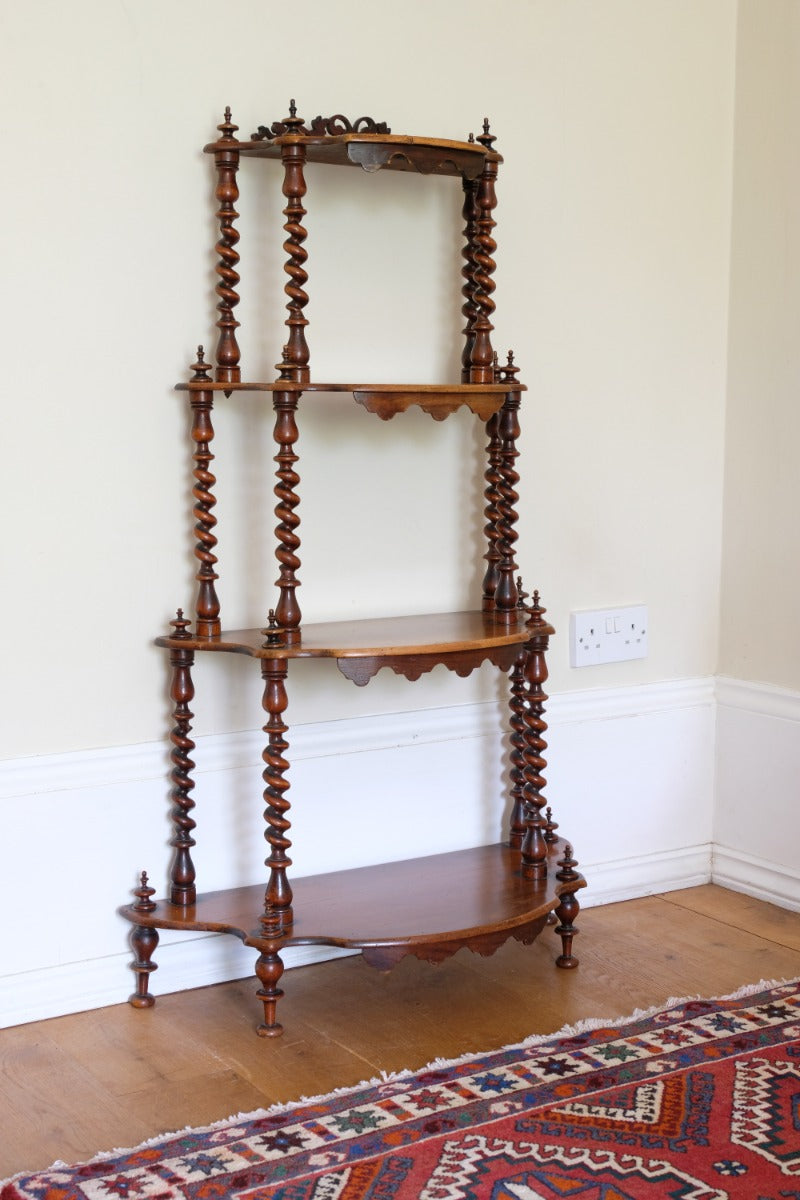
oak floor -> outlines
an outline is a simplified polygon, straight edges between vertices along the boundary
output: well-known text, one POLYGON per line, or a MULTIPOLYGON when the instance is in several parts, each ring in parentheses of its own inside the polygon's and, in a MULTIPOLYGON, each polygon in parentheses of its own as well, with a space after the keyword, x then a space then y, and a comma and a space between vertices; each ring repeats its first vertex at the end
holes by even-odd
POLYGON ((488 1050, 589 1017, 616 1017, 684 995, 721 995, 762 979, 800 977, 800 915, 712 885, 583 910, 575 949, 582 962, 577 971, 560 971, 553 964, 559 942, 548 928, 530 948, 511 942, 486 959, 463 952, 437 967, 406 958, 390 974, 377 973, 355 957, 294 969, 284 975, 283 1038, 262 1040, 253 1033, 260 1011, 256 978, 160 997, 154 1009, 138 1012, 125 1004, 0 1031, 0 1179, 18 1171, 42 1169, 57 1159, 73 1162, 189 1125, 204 1125, 229 1115, 354 1084, 383 1072, 420 1067, 432 1059, 488 1050))

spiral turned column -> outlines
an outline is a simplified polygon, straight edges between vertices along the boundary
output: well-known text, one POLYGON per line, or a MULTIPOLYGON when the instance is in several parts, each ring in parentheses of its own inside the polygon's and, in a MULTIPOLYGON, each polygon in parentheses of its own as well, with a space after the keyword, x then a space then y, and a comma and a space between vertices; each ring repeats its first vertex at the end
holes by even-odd
MULTIPOLYGON (((496 243, 492 235, 495 224, 493 213, 497 203, 495 187, 498 171, 497 157, 487 158, 478 183, 476 202, 478 209, 477 228, 475 242, 474 300, 477 310, 473 325, 474 337, 471 353, 470 376, 469 381, 475 383, 490 383, 494 381, 493 353, 491 335, 494 327, 491 321, 496 307, 493 299, 496 243)), ((495 139, 489 132, 489 121, 484 119, 483 134, 476 139, 490 151, 495 139)))
POLYGON ((286 757, 288 743, 285 736, 288 728, 282 717, 288 704, 285 684, 289 664, 286 658, 262 659, 262 676, 264 680, 263 708, 269 717, 263 731, 267 736, 267 744, 262 756, 266 767, 263 771, 266 831, 265 838, 271 850, 266 861, 269 873, 265 894, 263 924, 266 932, 273 927, 276 917, 281 930, 290 927, 293 921, 292 906, 292 890, 287 877, 287 868, 292 864, 287 852, 292 843, 287 835, 291 825, 288 816, 290 806, 286 793, 290 785, 285 776, 290 764, 286 757))
POLYGON ((216 269, 219 279, 215 289, 219 299, 217 307, 219 314, 217 325, 219 331, 216 376, 217 382, 240 382, 240 352, 236 336, 239 323, 232 313, 240 298, 237 289, 240 279, 238 268, 240 257, 236 249, 240 236, 233 223, 240 216, 235 207, 239 192, 236 178, 239 164, 239 143, 235 135, 238 127, 231 122, 231 108, 226 108, 223 123, 217 127, 221 134, 214 155, 218 179, 215 195, 219 205, 216 215, 219 222, 220 236, 215 248, 219 258, 216 269))
MULTIPOLYGON (((196 874, 190 850, 196 844, 192 834, 197 824, 190 814, 195 806, 191 794, 195 785, 192 776, 195 764, 191 757, 196 745, 189 735, 194 715, 189 706, 195 695, 191 672, 195 653, 190 649, 172 647, 170 654, 172 677, 170 696, 174 706, 173 713, 174 725, 170 732, 171 750, 172 809, 171 816, 174 832, 170 843, 174 850, 170 873, 170 898, 172 903, 187 906, 193 904, 196 898, 195 878, 196 874)), ((176 619, 171 622, 173 640, 189 640, 188 622, 179 608, 176 619)))
MULTIPOLYGON (((197 620, 196 624, 197 636, 217 636, 221 630, 220 605, 215 585, 218 575, 215 568, 218 560, 215 551, 218 540, 214 532, 217 520, 212 511, 217 502, 213 491, 217 479, 209 468, 214 456, 209 447, 215 435, 212 420, 213 390, 192 390, 191 403, 193 417, 191 435, 194 444, 193 463, 193 474, 195 482, 192 489, 194 526, 197 539, 194 552, 198 562, 197 580, 198 588, 196 607, 197 620)), ((202 346, 198 346, 198 356, 194 364, 192 382, 199 385, 210 380, 202 346)))
POLYGON ((473 350, 475 338, 474 328, 478 310, 475 299, 476 285, 475 280, 477 248, 476 244, 479 210, 477 200, 478 180, 463 178, 464 200, 462 213, 465 224, 464 229, 464 246, 461 253, 465 261, 461 271, 464 281, 461 291, 465 299, 461 310, 465 320, 464 335, 465 341, 462 357, 462 367, 461 378, 463 383, 470 383, 473 350))
POLYGON ((543 772, 547 764, 544 754, 547 744, 544 735, 548 728, 543 716, 547 697, 543 686, 548 677, 546 655, 551 629, 544 620, 538 592, 534 592, 531 616, 527 623, 531 636, 525 647, 524 672, 527 690, 524 718, 523 751, 524 797, 527 827, 522 847, 523 872, 528 878, 541 879, 547 875, 547 842, 545 836, 546 824, 541 811, 546 802, 544 792, 546 781, 543 772))
POLYGON ((301 520, 296 510, 300 500, 296 490, 301 478, 295 469, 299 456, 293 451, 298 438, 296 416, 298 397, 296 393, 276 392, 273 399, 275 412, 274 440, 278 451, 273 460, 277 465, 274 493, 277 500, 275 515, 278 523, 275 530, 276 542, 276 556, 279 566, 279 576, 276 582, 280 594, 275 610, 277 620, 284 632, 287 641, 296 640, 301 620, 301 612, 295 591, 300 585, 297 575, 301 562, 298 554, 300 539, 297 530, 301 520))
POLYGON ((514 849, 521 849, 527 829, 525 798, 525 766, 524 753, 526 738, 526 723, 525 718, 527 686, 525 676, 525 658, 521 656, 514 665, 511 675, 510 720, 511 733, 510 774, 512 807, 509 828, 509 845, 514 849))
MULTIPOLYGON (((288 334, 281 365, 282 378, 289 378, 295 382, 306 383, 309 379, 309 351, 304 331, 308 323, 303 312, 309 298, 304 288, 309 278, 304 266, 308 256, 303 244, 308 234, 302 222, 306 213, 302 200, 307 190, 303 171, 307 155, 305 146, 300 140, 285 142, 281 149, 284 171, 283 194, 288 201, 284 210, 286 239, 283 246, 288 258, 283 268, 289 277, 284 289, 288 298, 286 323, 288 334)), ((296 108, 293 100, 290 106, 290 117, 286 120, 287 134, 302 127, 302 120, 296 116, 296 108)))
POLYGON ((487 540, 487 551, 485 555, 487 566, 483 582, 483 598, 482 607, 484 612, 494 612, 499 575, 499 564, 502 557, 499 547, 499 528, 502 517, 502 512, 500 507, 501 457, 502 444, 499 433, 500 413, 494 413, 486 423, 488 441, 487 448, 487 465, 485 473, 486 487, 484 493, 486 504, 484 511, 486 522, 483 530, 487 540))
POLYGON ((499 476, 496 490, 498 515, 495 526, 497 536, 495 546, 498 556, 496 565, 497 583, 494 595, 494 610, 499 617, 516 618, 518 594, 515 578, 517 571, 515 544, 518 536, 515 527, 518 518, 517 507, 519 496, 516 488, 520 478, 515 465, 518 455, 517 442, 520 432, 518 413, 521 395, 517 392, 509 392, 499 415, 498 434, 500 441, 497 472, 499 476))

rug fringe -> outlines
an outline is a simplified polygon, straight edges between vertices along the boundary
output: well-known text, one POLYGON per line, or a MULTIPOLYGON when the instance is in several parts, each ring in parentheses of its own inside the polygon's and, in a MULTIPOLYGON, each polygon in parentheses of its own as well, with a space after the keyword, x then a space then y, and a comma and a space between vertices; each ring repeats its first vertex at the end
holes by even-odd
POLYGON ((741 999, 760 992, 800 982, 799 979, 785 979, 761 980, 757 983, 744 985, 733 993, 717 996, 708 996, 701 993, 680 997, 671 997, 663 1002, 647 1008, 637 1009, 627 1016, 607 1018, 586 1018, 572 1025, 566 1025, 555 1034, 539 1035, 532 1035, 516 1046, 503 1047, 510 1050, 530 1047, 554 1039, 565 1039, 602 1028, 616 1028, 641 1020, 647 1019, 661 1012, 666 1012, 675 1007, 702 1000, 712 1003, 741 999))
MULTIPOLYGON (((182 1135, 199 1135, 219 1129, 262 1119, 280 1112, 290 1112, 310 1104, 322 1103, 334 1096, 340 1097, 352 1095, 362 1090, 395 1083, 428 1071, 445 1069, 478 1060, 492 1054, 534 1047, 602 1028, 617 1028, 694 1001, 705 1000, 713 1003, 739 999, 778 987, 800 984, 800 979, 761 980, 756 983, 744 985, 733 993, 710 997, 700 994, 672 998, 646 1009, 638 1009, 623 1017, 601 1018, 587 1018, 548 1034, 532 1035, 521 1042, 486 1051, 468 1053, 456 1058, 438 1058, 418 1068, 407 1068, 393 1072, 382 1071, 379 1076, 365 1079, 354 1085, 332 1089, 327 1092, 290 1101, 277 1102, 265 1108, 235 1114, 203 1126, 188 1126, 144 1140, 135 1147, 121 1147, 96 1153, 93 1157, 80 1164, 68 1164, 58 1159, 46 1170, 50 1171, 88 1165, 162 1144, 182 1135)), ((0 1187, 26 1176, 43 1172, 20 1171, 0 1183, 0 1187)))

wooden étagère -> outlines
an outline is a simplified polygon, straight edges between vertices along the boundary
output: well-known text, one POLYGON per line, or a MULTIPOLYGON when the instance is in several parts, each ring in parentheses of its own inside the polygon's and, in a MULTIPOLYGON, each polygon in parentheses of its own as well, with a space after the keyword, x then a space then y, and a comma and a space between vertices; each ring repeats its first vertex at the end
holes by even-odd
POLYGON ((306 125, 291 101, 289 116, 261 127, 242 141, 227 109, 216 141, 205 147, 216 168, 218 338, 213 365, 200 346, 188 380, 177 387, 190 402, 197 592, 192 620, 180 609, 157 643, 168 651, 171 670, 172 850, 168 896, 158 901, 143 871, 132 903, 119 910, 132 924, 136 1007, 154 1005, 149 983, 160 929, 229 932, 259 952, 255 968, 265 1017, 257 1032, 266 1037, 283 1032, 277 1014, 285 948, 312 944, 358 949, 368 963, 387 969, 409 953, 436 963, 464 947, 487 955, 511 936, 528 944, 551 922, 562 942, 557 966, 576 967, 572 946, 583 878, 544 798, 546 653, 552 633, 538 595, 523 592, 516 559, 519 410, 523 391, 512 353, 501 366, 493 348, 495 183, 500 162, 487 121, 478 137, 461 142, 393 135, 386 125, 371 118, 317 117, 306 125), (412 681, 440 664, 465 677, 486 661, 509 675, 510 819, 504 838, 494 845, 294 880, 291 873, 290 741, 287 721, 289 665, 307 658, 332 659, 346 679, 365 686, 384 666, 412 681), (368 412, 386 421, 415 405, 438 421, 465 407, 485 425, 485 569, 480 607, 472 611, 313 624, 303 621, 297 594, 300 578, 298 415, 305 392, 347 392, 368 412), (460 381, 436 385, 323 382, 312 379, 307 338, 306 166, 309 162, 452 176, 461 180, 464 239, 461 295, 464 333, 460 381), (206 653, 240 654, 258 661, 263 682, 266 881, 224 892, 198 893, 192 850, 196 843, 192 725, 195 660, 206 653), (215 397, 259 390, 271 396, 274 415, 276 596, 263 627, 223 630, 217 584, 216 478, 212 471, 215 397), (279 160, 282 168, 286 313, 284 339, 274 381, 243 380, 239 342, 238 170, 247 157, 279 160))

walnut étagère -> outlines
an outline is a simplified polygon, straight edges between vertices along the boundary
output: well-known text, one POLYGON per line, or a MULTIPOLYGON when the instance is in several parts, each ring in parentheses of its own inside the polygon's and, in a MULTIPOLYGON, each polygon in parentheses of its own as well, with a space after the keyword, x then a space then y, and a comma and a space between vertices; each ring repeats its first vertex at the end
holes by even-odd
POLYGON ((546 654, 552 633, 537 591, 529 598, 520 581, 516 556, 519 412, 523 392, 513 354, 501 365, 493 346, 496 179, 501 161, 488 122, 465 142, 397 135, 373 118, 317 117, 306 124, 291 101, 289 116, 258 127, 249 140, 242 140, 227 108, 216 139, 206 147, 216 171, 217 341, 214 364, 200 346, 188 380, 177 387, 190 403, 193 474, 192 507, 197 584, 193 619, 180 609, 158 644, 168 651, 171 679, 171 859, 167 898, 158 900, 145 871, 122 915, 130 922, 136 984, 130 1003, 143 1008, 155 1004, 149 983, 161 929, 228 932, 259 952, 255 967, 263 1009, 262 1037, 283 1032, 277 1014, 285 948, 303 945, 356 948, 370 964, 386 969, 408 954, 437 963, 463 948, 489 955, 510 936, 529 944, 550 923, 562 942, 557 966, 576 967, 572 947, 584 877, 545 800, 546 654), (384 667, 414 681, 439 664, 465 677, 486 661, 509 675, 509 821, 498 844, 294 880, 291 871, 290 732, 286 720, 289 668, 308 658, 332 659, 345 678, 363 687, 384 667), (485 425, 484 515, 485 567, 480 605, 472 611, 313 624, 303 621, 297 594, 300 582, 298 419, 304 393, 351 393, 355 402, 384 422, 416 405, 438 422, 464 407, 485 425), (460 381, 436 385, 323 382, 313 378, 306 332, 309 281, 305 199, 307 162, 357 167, 367 174, 384 169, 460 178, 464 244, 460 286, 464 323, 460 381), (221 892, 198 893, 192 850, 197 832, 192 729, 195 665, 207 653, 243 655, 258 661, 263 683, 264 740, 262 786, 267 857, 265 881, 221 892), (262 626, 241 630, 224 630, 217 585, 216 478, 212 470, 215 400, 255 390, 271 396, 274 418, 276 595, 262 626), (283 198, 286 318, 276 377, 267 381, 243 380, 239 342, 238 176, 243 158, 276 160, 283 198))

